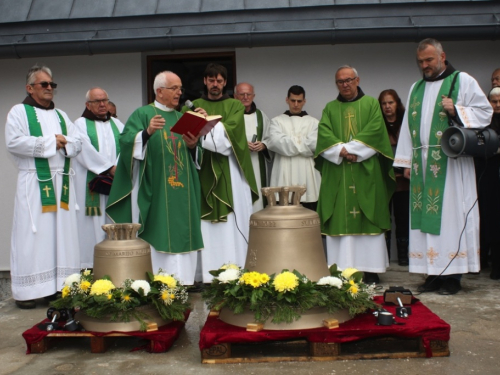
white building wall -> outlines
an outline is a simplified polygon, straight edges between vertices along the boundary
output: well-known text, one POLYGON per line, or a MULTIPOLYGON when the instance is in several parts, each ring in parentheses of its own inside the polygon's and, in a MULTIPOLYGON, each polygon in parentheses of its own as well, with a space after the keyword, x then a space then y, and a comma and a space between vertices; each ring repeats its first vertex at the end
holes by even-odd
MULTIPOLYGON (((338 93, 334 83, 334 73, 340 65, 348 64, 356 67, 360 76, 360 85, 366 94, 377 97, 381 90, 395 88, 405 103, 411 83, 421 78, 415 62, 416 43, 388 43, 383 44, 334 45, 316 46, 254 48, 236 49, 237 75, 238 82, 248 81, 255 86, 257 105, 271 118, 287 110, 285 100, 288 87, 296 84, 305 87, 307 103, 304 109, 319 119, 326 102, 335 99, 338 93)), ((75 119, 83 113, 86 91, 93 86, 99 86, 107 90, 110 98, 117 104, 119 117, 124 123, 134 109, 145 104, 145 54, 126 54, 44 58, 11 60, 0 60, 0 113, 4 120, 10 108, 24 99, 25 73, 36 62, 48 65, 53 71, 54 79, 59 85, 55 99, 56 106, 67 112, 71 119, 75 119)), ((484 91, 489 91, 491 72, 500 66, 499 54, 500 41, 480 41, 476 42, 443 42, 448 59, 456 69, 467 72, 476 78, 484 91)), ((0 193, 3 201, 0 213, 0 270, 9 270, 10 234, 17 172, 6 151, 3 130, 0 134, 0 173, 5 177, 0 180, 0 193)), ((180 51, 177 53, 191 53, 200 51, 180 51)), ((158 54, 170 53, 159 50, 158 54)))

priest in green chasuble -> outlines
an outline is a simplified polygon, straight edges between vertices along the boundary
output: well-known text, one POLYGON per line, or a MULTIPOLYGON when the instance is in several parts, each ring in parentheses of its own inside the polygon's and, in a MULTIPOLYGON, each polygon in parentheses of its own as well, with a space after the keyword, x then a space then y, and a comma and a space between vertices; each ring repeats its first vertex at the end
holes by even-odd
MULTIPOLYGON (((152 245, 152 262, 155 273, 160 267, 166 272, 175 274, 186 286, 194 283, 197 259, 197 250, 204 248, 200 227, 200 185, 197 168, 198 144, 199 136, 190 134, 181 136, 169 131, 182 115, 174 109, 179 103, 183 91, 181 79, 172 72, 161 72, 155 77, 154 84, 156 100, 152 103, 136 110, 129 118, 120 139, 120 148, 121 152, 106 212, 115 223, 139 222, 142 226, 138 236, 152 245)), ((200 113, 206 115, 205 111, 198 109, 200 113)))
POLYGON ((221 115, 222 119, 212 130, 209 134, 202 138, 203 156, 200 172, 201 189, 202 193, 201 202, 201 225, 205 249, 200 253, 202 277, 204 283, 211 282, 213 276, 209 274, 210 270, 218 269, 223 263, 231 262, 243 267, 246 260, 247 244, 249 232, 249 219, 252 212, 252 205, 259 197, 257 190, 255 177, 245 131, 244 115, 245 107, 240 101, 231 98, 223 92, 227 82, 227 70, 223 66, 216 64, 209 64, 204 73, 204 83, 206 87, 206 93, 200 98, 193 101, 194 106, 204 108, 208 115, 221 115))
POLYGON ((392 167, 393 154, 378 101, 374 98, 365 95, 359 86, 359 78, 356 70, 349 66, 342 66, 337 70, 335 78, 339 93, 337 99, 327 104, 323 112, 318 128, 318 139, 316 151, 316 166, 322 176, 318 206, 322 233, 326 235, 328 264, 336 263, 340 268, 353 267, 365 272, 365 281, 370 283, 379 281, 377 273, 385 272, 388 261, 384 232, 390 229, 389 201, 395 189, 395 179, 392 167))

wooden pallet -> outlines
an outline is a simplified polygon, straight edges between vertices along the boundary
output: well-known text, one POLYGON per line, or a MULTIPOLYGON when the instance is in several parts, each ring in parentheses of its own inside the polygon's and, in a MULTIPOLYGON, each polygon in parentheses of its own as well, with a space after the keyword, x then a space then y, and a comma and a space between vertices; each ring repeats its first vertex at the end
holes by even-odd
MULTIPOLYGON (((253 343, 224 343, 215 345, 207 349, 201 350, 202 364, 221 364, 296 361, 304 362, 315 361, 323 361, 365 359, 414 358, 427 357, 421 338, 377 337, 347 343, 324 343, 310 342, 303 340, 272 341, 253 343)), ((434 357, 450 356, 448 341, 430 341, 432 353, 434 357)))
MULTIPOLYGON (((127 337, 133 339, 137 342, 137 338, 123 333, 111 333, 104 336, 96 336, 88 332, 53 332, 55 333, 50 333, 39 342, 28 344, 30 347, 31 353, 39 354, 44 353, 51 347, 58 342, 61 342, 70 338, 82 338, 81 342, 90 340, 90 349, 91 353, 102 353, 106 352, 112 342, 119 337, 127 337)), ((154 340, 145 340, 151 352, 154 347, 154 340)), ((146 346, 145 349, 149 349, 146 346)))

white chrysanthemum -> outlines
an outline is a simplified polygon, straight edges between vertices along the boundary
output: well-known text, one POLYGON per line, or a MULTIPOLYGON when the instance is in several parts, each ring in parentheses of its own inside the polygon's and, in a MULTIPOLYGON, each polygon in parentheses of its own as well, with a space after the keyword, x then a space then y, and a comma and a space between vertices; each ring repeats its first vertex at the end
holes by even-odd
POLYGON ((79 273, 75 273, 71 275, 70 275, 65 279, 64 284, 65 286, 72 287, 74 282, 75 283, 80 284, 81 276, 79 273))
POLYGON ((150 285, 147 281, 143 280, 135 280, 131 285, 130 287, 139 293, 139 289, 143 289, 143 292, 145 296, 149 293, 151 289, 150 285))
POLYGON ((340 289, 342 286, 342 280, 336 277, 330 276, 326 276, 328 277, 322 277, 317 283, 317 285, 328 285, 336 287, 340 289))
POLYGON ((227 269, 219 274, 218 278, 219 282, 224 283, 228 283, 232 281, 237 280, 240 278, 240 271, 239 269, 235 269, 229 268, 231 269, 227 269))

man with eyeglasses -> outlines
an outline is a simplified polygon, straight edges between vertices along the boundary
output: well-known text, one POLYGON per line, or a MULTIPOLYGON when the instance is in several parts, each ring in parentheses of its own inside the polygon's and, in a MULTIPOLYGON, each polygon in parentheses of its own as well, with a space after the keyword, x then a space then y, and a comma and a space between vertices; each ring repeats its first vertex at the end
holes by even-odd
MULTIPOLYGON (((197 168, 199 160, 198 144, 199 136, 190 133, 181 136, 170 131, 182 114, 176 111, 183 91, 181 79, 175 74, 169 71, 158 73, 154 80, 155 101, 134 111, 127 121, 120 138, 120 156, 108 202, 107 213, 115 223, 125 223, 132 222, 142 224, 138 236, 152 245, 152 265, 155 272, 160 268, 165 272, 176 275, 186 285, 194 285, 197 260, 197 251, 204 247, 200 228, 200 185, 197 168)), ((197 109, 201 114, 206 115, 205 111, 197 109)))
POLYGON ((384 272, 389 264, 384 233, 391 228, 389 209, 389 201, 395 189, 395 178, 392 166, 393 153, 378 100, 365 94, 359 86, 360 79, 355 68, 345 65, 336 70, 335 80, 339 93, 337 99, 326 104, 319 124, 316 154, 316 167, 322 174, 318 205, 322 233, 326 235, 328 264, 336 263, 342 269, 352 267, 365 272, 364 281, 368 283, 379 283, 378 273, 384 272))
POLYGON ((240 83, 235 86, 234 97, 242 103, 245 107, 244 119, 245 123, 245 129, 248 146, 251 156, 252 164, 259 193, 259 200, 255 201, 253 205, 253 213, 263 209, 266 204, 265 198, 262 197, 261 188, 268 186, 268 171, 271 167, 271 156, 263 140, 267 135, 269 129, 270 121, 266 114, 257 108, 253 98, 255 98, 254 87, 248 83, 240 83))
POLYGON ((305 194, 301 198, 301 202, 304 207, 316 211, 319 190, 321 178, 319 173, 314 167, 314 153, 316 146, 318 120, 303 110, 306 100, 304 88, 295 84, 289 88, 286 99, 289 109, 282 114, 272 119, 268 135, 264 140, 270 151, 274 152, 273 166, 269 185, 274 187, 304 185, 307 189, 305 194))
POLYGON ((57 84, 52 81, 52 71, 48 67, 35 65, 28 72, 26 80, 26 90, 28 95, 21 104, 15 105, 8 114, 5 129, 5 137, 7 148, 18 168, 18 177, 11 243, 11 280, 12 294, 17 306, 23 309, 36 308, 36 298, 46 297, 51 300, 61 288, 67 276, 80 271, 80 260, 76 211, 76 200, 71 159, 78 155, 81 150, 81 142, 76 128, 63 111, 56 109, 52 100, 57 84))
POLYGON ((493 110, 486 96, 475 79, 466 73, 455 70, 446 59, 446 55, 440 42, 431 38, 421 40, 416 49, 416 60, 424 77, 413 84, 408 96, 407 111, 403 119, 394 166, 405 168, 404 174, 410 181, 410 217, 409 272, 429 275, 417 290, 421 292, 436 291, 440 294, 452 295, 461 290, 461 274, 480 271, 479 217, 474 163, 472 157, 449 158, 441 150, 442 134, 449 126, 450 120, 454 125, 469 128, 483 128, 490 124, 493 110))
POLYGON ((205 248, 200 252, 202 279, 204 283, 210 283, 213 277, 208 271, 217 269, 224 263, 229 262, 244 266, 246 258, 248 236, 249 232, 249 219, 252 212, 252 203, 258 199, 256 183, 245 133, 244 114, 245 108, 241 102, 228 96, 224 91, 227 81, 227 69, 219 64, 211 64, 206 67, 204 74, 204 83, 206 87, 206 93, 200 98, 193 101, 194 106, 204 109, 208 115, 222 115, 222 120, 202 139, 203 157, 200 172, 200 177, 202 197, 201 206, 202 231, 205 248))
POLYGON ((120 152, 119 139, 124 126, 117 118, 111 118, 108 108, 109 100, 107 92, 99 87, 94 87, 86 93, 85 109, 81 117, 75 121, 75 125, 79 131, 82 142, 82 152, 77 156, 75 166, 75 180, 78 204, 80 209, 77 213, 80 234, 79 238, 82 269, 93 267, 94 246, 105 239, 105 233, 101 228, 103 224, 112 222, 106 218, 105 210, 108 198, 110 184, 115 173, 118 156, 120 152), (91 191, 89 184, 96 186, 91 191))

